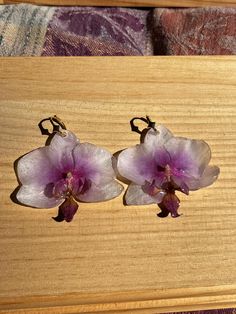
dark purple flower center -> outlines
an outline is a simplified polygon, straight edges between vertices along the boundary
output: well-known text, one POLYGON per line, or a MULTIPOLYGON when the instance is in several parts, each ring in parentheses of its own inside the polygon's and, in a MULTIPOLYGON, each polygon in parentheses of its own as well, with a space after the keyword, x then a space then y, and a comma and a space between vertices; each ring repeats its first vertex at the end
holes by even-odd
POLYGON ((169 164, 167 164, 164 166, 156 165, 157 172, 155 180, 155 184, 157 188, 161 189, 167 192, 173 192, 176 190, 178 190, 188 195, 189 191, 189 190, 188 186, 184 183, 185 176, 184 175, 184 170, 177 168, 176 168, 169 164))
POLYGON ((181 169, 177 169, 171 166, 167 163, 165 166, 161 165, 156 165, 157 174, 155 178, 152 183, 146 182, 144 186, 142 187, 144 192, 148 193, 150 195, 155 197, 159 192, 165 192, 161 203, 158 203, 158 205, 162 211, 159 215, 161 217, 166 217, 169 213, 173 217, 179 217, 178 210, 180 201, 176 195, 175 196, 175 191, 178 190, 188 195, 189 190, 187 186, 183 181, 181 177, 181 169))
POLYGON ((91 184, 90 180, 80 176, 77 172, 69 171, 69 172, 62 174, 62 178, 53 185, 52 190, 52 196, 59 199, 66 199, 59 207, 58 216, 54 218, 56 221, 60 222, 64 220, 70 222, 72 219, 78 208, 78 204, 76 203, 74 199, 79 200, 79 195, 84 193, 90 188, 91 184))
POLYGON ((55 183, 53 189, 52 193, 55 198, 65 198, 71 196, 72 196, 76 199, 78 199, 79 195, 84 193, 89 189, 90 185, 91 185, 89 180, 85 178, 80 176, 77 172, 70 171, 62 175, 62 179, 61 179, 55 183))

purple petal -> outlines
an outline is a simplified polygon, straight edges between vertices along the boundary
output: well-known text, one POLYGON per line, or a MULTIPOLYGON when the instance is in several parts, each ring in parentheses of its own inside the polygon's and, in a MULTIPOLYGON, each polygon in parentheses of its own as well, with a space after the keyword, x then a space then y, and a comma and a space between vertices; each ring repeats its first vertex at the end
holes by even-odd
POLYGON ((72 152, 75 147, 79 142, 79 141, 73 133, 69 131, 65 130, 63 130, 63 134, 57 133, 54 136, 51 141, 50 145, 48 147, 48 151, 49 149, 48 155, 52 164, 56 167, 62 172, 66 172, 71 171, 74 167, 74 161, 73 157, 72 152))
POLYGON ((207 166, 201 177, 199 179, 189 178, 186 182, 190 190, 197 190, 201 188, 206 187, 214 183, 217 179, 219 175, 220 171, 220 169, 216 166, 207 166))
POLYGON ((166 149, 163 147, 161 147, 156 150, 154 154, 155 162, 155 173, 154 171, 155 184, 156 186, 161 187, 164 183, 168 181, 166 173, 166 166, 170 164, 171 162, 170 156, 166 149))
POLYGON ((49 183, 54 182, 60 179, 61 175, 60 171, 54 166, 48 157, 48 147, 42 147, 44 148, 39 148, 27 154, 21 158, 18 162, 17 167, 17 171, 18 177, 20 181, 23 185, 29 185, 45 187, 49 183))
POLYGON ((173 184, 173 188, 174 186, 175 190, 178 190, 187 195, 189 194, 189 187, 186 183, 185 181, 187 180, 185 177, 183 178, 175 176, 173 178, 172 176, 173 184))
MULTIPOLYGON (((171 160, 170 154, 168 152, 165 148, 164 146, 157 148, 154 153, 154 157, 156 161, 156 165, 164 170, 165 167, 170 164, 171 160)), ((158 168, 157 169, 158 171, 158 168)))
POLYGON ((108 183, 107 184, 98 186, 93 183, 91 185, 89 189, 85 192, 78 195, 78 199, 85 202, 98 202, 107 200, 112 199, 120 195, 123 190, 123 186, 114 180, 113 180, 108 183))
POLYGON ((144 143, 127 149, 120 153, 118 160, 117 167, 119 172, 122 176, 135 183, 139 185, 144 185, 146 180, 150 182, 155 178, 158 182, 160 187, 165 177, 164 172, 158 172, 158 165, 164 167, 170 162, 170 158, 169 154, 163 145, 166 141, 172 138, 172 133, 167 129, 161 125, 157 127, 157 130, 151 129, 146 134, 144 139, 144 143))
POLYGON ((75 163, 75 168, 78 172, 81 177, 85 177, 96 185, 105 184, 109 182, 114 178, 115 178, 115 174, 112 165, 112 157, 111 153, 104 149, 89 143, 83 143, 76 146, 73 152, 74 159, 75 163))
POLYGON ((175 218, 179 216, 178 211, 179 206, 180 202, 180 201, 177 196, 173 193, 167 193, 164 197, 160 207, 161 208, 163 207, 164 209, 169 211, 171 214, 171 216, 175 218))
POLYGON ((46 196, 45 189, 44 187, 30 186, 21 186, 18 192, 17 193, 16 197, 20 203, 30 206, 38 208, 52 208, 57 206, 62 203, 63 199, 57 199, 53 197, 50 197, 46 196))
POLYGON ((211 158, 211 152, 209 147, 207 143, 201 140, 192 140, 184 138, 176 137, 177 138, 172 137, 166 144, 165 142, 165 147, 169 153, 171 157, 171 165, 172 171, 176 171, 177 176, 182 175, 183 176, 199 178, 202 174, 205 168, 208 164, 211 158))
POLYGON ((54 220, 60 222, 65 220, 67 222, 73 221, 72 220, 74 216, 77 211, 78 207, 78 204, 74 201, 73 197, 69 197, 61 204, 59 208, 58 215, 57 217, 53 217, 54 220))
POLYGON ((118 157, 117 168, 120 175, 135 183, 139 185, 144 185, 146 181, 152 182, 156 172, 156 163, 153 157, 153 153, 146 149, 144 144, 141 144, 124 150, 120 153, 118 157))

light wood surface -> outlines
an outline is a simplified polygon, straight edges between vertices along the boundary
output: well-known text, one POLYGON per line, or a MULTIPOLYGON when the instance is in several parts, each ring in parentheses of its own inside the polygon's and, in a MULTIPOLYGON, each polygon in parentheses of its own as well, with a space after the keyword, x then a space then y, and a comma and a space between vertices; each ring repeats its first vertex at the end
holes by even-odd
POLYGON ((0 3, 2 3, 1 1, 6 4, 16 3, 20 3, 22 2, 35 4, 46 5, 64 5, 68 6, 72 5, 77 6, 75 5, 82 6, 123 6, 130 7, 128 6, 141 7, 196 7, 215 6, 219 6, 236 7, 236 0, 4 0, 0 0, 0 3))
POLYGON ((0 222, 0 313, 98 313, 102 312, 117 313, 153 313, 212 308, 236 307, 236 179, 236 57, 95 57, 57 58, 0 58, 0 82, 1 86, 0 101, 0 222), (176 219, 169 218, 161 219, 156 216, 158 209, 156 205, 123 207, 122 197, 107 202, 95 204, 82 204, 72 223, 56 223, 50 218, 56 214, 56 209, 33 209, 17 205, 10 200, 10 195, 17 185, 13 164, 18 157, 31 150, 44 145, 46 138, 40 134, 37 124, 40 120, 56 113, 82 141, 89 141, 115 152, 139 142, 138 135, 130 132, 129 121, 133 116, 150 115, 153 120, 164 124, 178 135, 207 140, 212 149, 212 163, 221 167, 220 179, 212 186, 192 193, 188 196, 180 195, 182 216, 176 219))

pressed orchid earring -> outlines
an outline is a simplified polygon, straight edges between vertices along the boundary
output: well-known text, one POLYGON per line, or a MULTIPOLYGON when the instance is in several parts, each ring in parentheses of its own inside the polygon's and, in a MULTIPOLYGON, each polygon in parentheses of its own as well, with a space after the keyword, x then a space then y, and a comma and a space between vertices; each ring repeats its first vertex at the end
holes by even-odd
POLYGON ((132 130, 141 134, 141 143, 133 147, 128 148, 124 150, 119 154, 117 164, 117 169, 120 175, 130 181, 128 188, 125 195, 125 203, 128 205, 140 205, 157 203, 161 210, 160 217, 167 217, 170 213, 172 217, 179 217, 178 209, 181 202, 175 193, 178 191, 188 195, 189 191, 193 191, 211 185, 217 178, 220 171, 218 167, 208 165, 211 158, 211 151, 209 146, 204 140, 197 140, 180 137, 175 137, 164 125, 157 125, 151 121, 149 117, 145 118, 135 118, 130 121, 132 130), (143 120, 148 126, 141 132, 134 123, 135 120, 143 120))
POLYGON ((16 196, 17 200, 22 204, 38 208, 51 208, 59 206, 58 216, 54 219, 57 221, 71 221, 78 208, 78 201, 87 202, 98 202, 108 200, 116 197, 122 192, 123 188, 115 179, 115 174, 112 165, 112 155, 109 151, 89 143, 80 143, 79 139, 72 132, 67 130, 63 122, 55 116, 48 119, 42 120, 39 125, 43 134, 49 135, 51 140, 49 145, 34 150, 28 153, 19 159, 16 168, 20 186, 16 196), (49 120, 53 126, 53 130, 52 134, 44 128, 42 122, 49 120))

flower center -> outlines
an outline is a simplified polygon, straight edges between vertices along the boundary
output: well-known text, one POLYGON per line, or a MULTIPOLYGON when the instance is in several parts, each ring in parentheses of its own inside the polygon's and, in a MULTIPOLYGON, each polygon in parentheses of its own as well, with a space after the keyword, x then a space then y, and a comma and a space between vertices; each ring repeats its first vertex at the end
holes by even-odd
POLYGON ((168 182, 172 181, 171 180, 171 169, 169 165, 167 164, 165 168, 165 172, 164 170, 165 174, 166 177, 168 182))
POLYGON ((158 164, 157 168, 158 172, 160 172, 164 174, 164 178, 165 177, 167 182, 171 182, 171 178, 172 172, 171 168, 167 163, 167 165, 163 167, 164 166, 159 166, 158 164))
POLYGON ((71 196, 77 198, 80 193, 84 193, 90 186, 90 181, 82 177, 77 173, 70 172, 66 172, 68 173, 63 174, 62 179, 61 179, 55 183, 53 189, 52 193, 54 197, 59 198, 67 198, 71 196))
POLYGON ((67 191, 71 194, 73 187, 73 178, 74 180, 73 175, 71 172, 69 172, 66 174, 65 183, 67 187, 67 191))
POLYGON ((62 199, 65 198, 72 196, 76 199, 80 198, 79 197, 79 194, 83 194, 84 193, 89 189, 91 185, 91 181, 90 180, 83 177, 78 173, 69 171, 69 172, 63 174, 61 179, 54 184, 52 191, 52 195, 56 198, 62 199))

